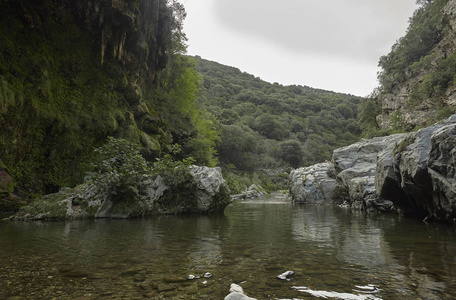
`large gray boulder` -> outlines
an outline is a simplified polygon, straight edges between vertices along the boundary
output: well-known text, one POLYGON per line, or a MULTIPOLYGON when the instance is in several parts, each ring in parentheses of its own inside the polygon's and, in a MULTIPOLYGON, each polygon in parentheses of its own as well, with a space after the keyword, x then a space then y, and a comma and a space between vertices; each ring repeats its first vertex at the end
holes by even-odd
POLYGON ((334 167, 332 163, 326 162, 327 163, 322 163, 303 168, 296 169, 291 172, 289 177, 290 181, 290 195, 294 203, 316 204, 331 203, 333 202, 336 185, 336 181, 334 177, 334 167))
POLYGON ((364 139, 359 142, 333 151, 333 160, 337 173, 338 171, 337 178, 345 187, 349 186, 351 180, 355 178, 375 175, 377 159, 377 154, 394 142, 401 138, 402 134, 396 134, 385 137, 377 137, 370 139, 364 139))
POLYGON ((394 202, 395 206, 399 208, 405 213, 409 213, 426 214, 426 211, 432 210, 431 195, 431 180, 427 170, 427 162, 430 149, 430 142, 432 134, 440 125, 436 125, 421 129, 417 132, 411 133, 404 136, 393 144, 386 150, 379 154, 378 158, 376 180, 376 184, 379 195, 389 199, 394 202))
POLYGON ((404 214, 412 214, 430 220, 450 221, 456 224, 456 114, 441 123, 433 125, 412 133, 397 134, 385 137, 379 137, 359 142, 333 151, 334 169, 337 175, 328 176, 332 167, 328 164, 320 164, 295 170, 290 175, 290 193, 294 201, 298 203, 338 203, 338 197, 343 197, 344 204, 356 210, 373 211, 389 211, 396 210, 404 214), (329 182, 331 189, 323 189, 323 185, 329 182))
POLYGON ((197 183, 197 189, 196 193, 197 197, 197 205, 196 207, 197 211, 203 213, 221 211, 229 204, 229 190, 227 184, 223 178, 221 168, 217 167, 211 168, 204 166, 193 166, 190 171, 190 173, 195 179, 197 183))
POLYGON ((379 153, 375 181, 376 190, 379 196, 392 201, 397 208, 404 214, 412 214, 429 219, 450 220, 455 217, 454 204, 449 204, 455 202, 454 185, 454 154, 455 140, 453 139, 456 120, 455 114, 442 124, 438 124, 424 128, 416 132, 404 135, 398 140, 379 153))

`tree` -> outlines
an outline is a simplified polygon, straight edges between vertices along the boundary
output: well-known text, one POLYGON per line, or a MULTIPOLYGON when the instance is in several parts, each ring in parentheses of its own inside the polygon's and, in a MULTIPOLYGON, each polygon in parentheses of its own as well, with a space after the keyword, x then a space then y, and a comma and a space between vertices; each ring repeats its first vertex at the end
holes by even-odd
POLYGON ((282 142, 280 145, 280 155, 283 160, 288 163, 291 167, 296 168, 300 166, 302 162, 303 156, 303 152, 301 144, 297 141, 293 140, 289 140, 282 142))

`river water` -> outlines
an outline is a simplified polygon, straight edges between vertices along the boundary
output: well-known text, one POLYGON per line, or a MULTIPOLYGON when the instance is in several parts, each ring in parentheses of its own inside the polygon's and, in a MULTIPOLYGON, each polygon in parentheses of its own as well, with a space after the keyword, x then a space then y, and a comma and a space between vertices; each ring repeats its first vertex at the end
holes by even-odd
POLYGON ((240 284, 249 296, 263 299, 456 299, 456 235, 454 227, 441 225, 427 225, 423 222, 394 215, 353 213, 342 208, 321 206, 295 206, 283 198, 271 198, 266 200, 240 201, 229 205, 222 216, 159 216, 149 219, 127 220, 93 220, 58 222, 0 222, 0 299, 224 299, 232 282, 240 284), (288 269, 296 274, 288 281, 275 278, 288 269))

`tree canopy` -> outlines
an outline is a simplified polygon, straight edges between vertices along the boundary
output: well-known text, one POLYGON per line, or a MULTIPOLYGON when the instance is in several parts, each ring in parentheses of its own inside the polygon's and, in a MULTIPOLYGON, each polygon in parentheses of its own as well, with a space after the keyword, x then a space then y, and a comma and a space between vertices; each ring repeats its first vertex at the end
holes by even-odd
POLYGON ((220 162, 222 166, 234 166, 238 171, 257 172, 274 169, 284 170, 331 159, 333 149, 353 143, 359 139, 361 132, 357 122, 360 97, 296 85, 284 86, 276 83, 272 84, 237 69, 196 57, 197 65, 196 69, 203 78, 202 88, 197 101, 219 121, 221 130, 220 142, 218 148, 220 162))

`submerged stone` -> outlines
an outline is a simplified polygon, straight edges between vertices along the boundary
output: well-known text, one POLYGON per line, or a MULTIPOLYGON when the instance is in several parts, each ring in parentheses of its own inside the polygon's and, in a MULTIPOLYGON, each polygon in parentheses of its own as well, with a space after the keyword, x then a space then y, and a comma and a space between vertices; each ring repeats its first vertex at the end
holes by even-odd
POLYGON ((277 279, 289 281, 295 276, 295 272, 293 271, 287 271, 277 276, 277 279))

